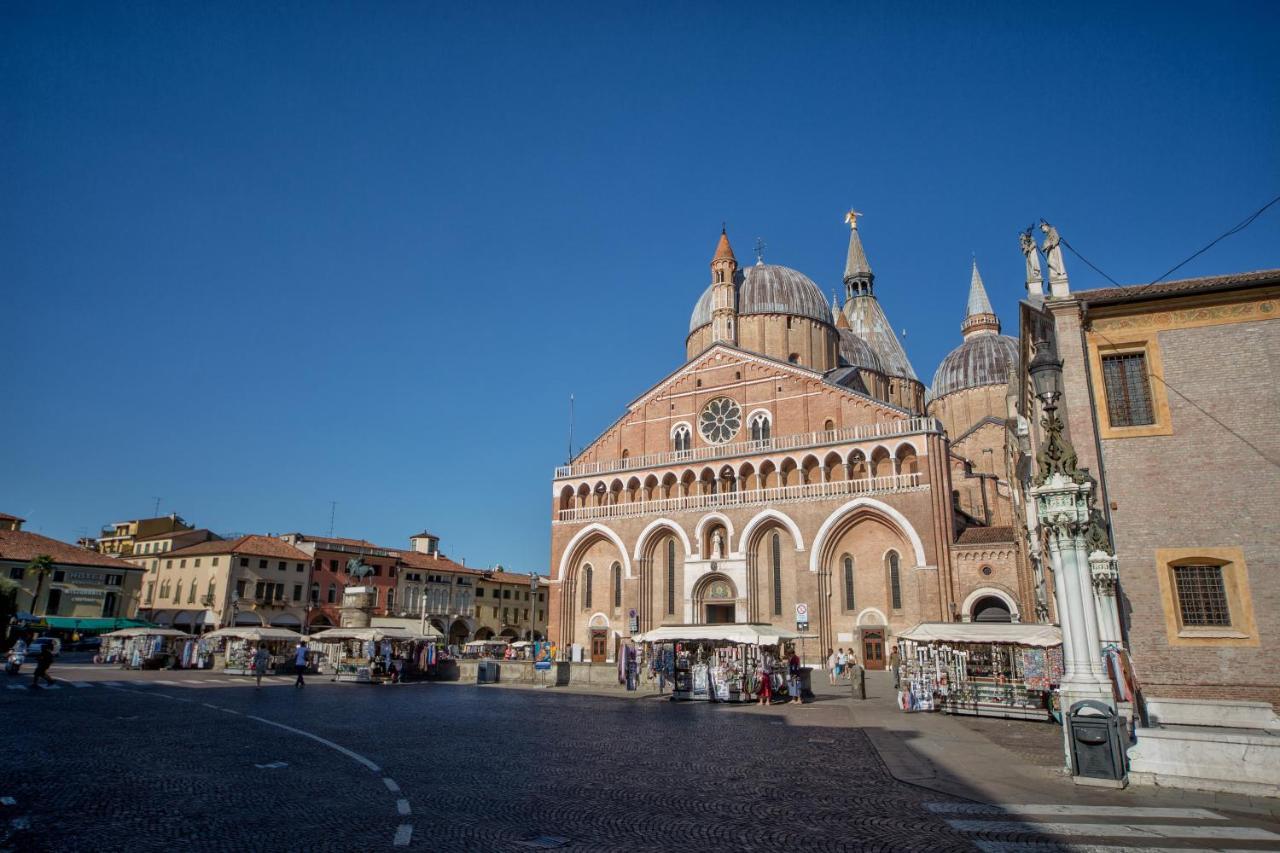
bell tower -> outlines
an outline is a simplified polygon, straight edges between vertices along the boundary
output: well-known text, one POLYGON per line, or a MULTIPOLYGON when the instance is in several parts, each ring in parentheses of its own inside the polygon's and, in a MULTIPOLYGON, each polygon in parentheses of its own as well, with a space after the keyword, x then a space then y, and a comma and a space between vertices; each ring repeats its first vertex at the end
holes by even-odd
POLYGON ((726 231, 722 227, 722 233, 711 265, 712 281, 712 300, 711 304, 712 328, 712 342, 723 342, 736 345, 738 338, 736 300, 736 278, 738 267, 735 257, 728 240, 726 231))

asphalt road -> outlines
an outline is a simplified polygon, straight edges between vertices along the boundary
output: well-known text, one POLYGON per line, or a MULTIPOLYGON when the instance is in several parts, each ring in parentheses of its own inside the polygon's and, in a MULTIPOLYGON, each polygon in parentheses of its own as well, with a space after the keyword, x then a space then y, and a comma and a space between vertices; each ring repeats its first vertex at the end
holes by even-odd
MULTIPOLYGON (((1032 825, 971 811, 974 805, 893 780, 861 731, 839 724, 843 699, 801 707, 743 708, 465 685, 424 684, 389 686, 336 685, 314 677, 302 691, 282 677, 257 690, 250 680, 207 673, 123 673, 114 669, 69 664, 55 667, 59 688, 34 692, 13 678, 0 686, 0 850, 44 851, 257 850, 359 851, 409 849, 438 851, 619 850, 751 850, 1036 851, 1057 849, 1032 825)), ((1232 849, 1276 849, 1262 837, 1232 839, 1232 849)), ((1222 821, 1182 816, 1163 823, 1223 827, 1222 821)))

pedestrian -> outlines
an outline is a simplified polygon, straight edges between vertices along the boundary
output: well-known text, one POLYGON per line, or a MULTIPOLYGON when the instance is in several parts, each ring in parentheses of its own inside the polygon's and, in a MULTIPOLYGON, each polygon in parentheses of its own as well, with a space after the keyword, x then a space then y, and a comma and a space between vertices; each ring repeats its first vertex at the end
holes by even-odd
POLYGON ((253 664, 256 680, 256 686, 260 688, 263 676, 270 663, 270 653, 264 643, 260 643, 255 652, 253 659, 253 664))
POLYGON ((295 654, 295 659, 294 666, 297 678, 295 684, 296 689, 305 687, 304 674, 307 668, 308 652, 306 640, 302 640, 297 647, 295 654))
POLYGON ((791 696, 791 703, 796 704, 802 704, 801 689, 801 665, 800 658, 793 647, 788 662, 788 690, 791 696))
POLYGON ((54 685, 54 679, 47 673, 53 662, 52 642, 45 640, 41 644, 31 686, 32 689, 39 689, 39 682, 42 677, 48 685, 54 685))
POLYGON ((837 676, 838 657, 834 649, 829 648, 827 663, 830 684, 835 685, 837 676))
POLYGON ((892 651, 889 658, 889 665, 892 671, 894 680, 894 686, 895 690, 899 688, 900 684, 900 657, 896 645, 892 651))
POLYGON ((844 647, 840 647, 837 651, 836 655, 835 674, 837 680, 843 677, 847 661, 847 658, 844 647))
POLYGON ((772 698, 771 672, 767 661, 762 657, 757 674, 760 682, 757 704, 762 705, 767 705, 771 704, 772 698))

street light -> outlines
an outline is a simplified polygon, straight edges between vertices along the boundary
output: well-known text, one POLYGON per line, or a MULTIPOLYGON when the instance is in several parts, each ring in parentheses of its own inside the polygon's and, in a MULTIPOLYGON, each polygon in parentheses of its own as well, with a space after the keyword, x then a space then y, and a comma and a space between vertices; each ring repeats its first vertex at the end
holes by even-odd
POLYGON ((1036 354, 1028 366, 1028 371, 1031 377, 1036 396, 1040 399, 1046 410, 1053 411, 1062 393, 1062 374, 1063 360, 1054 357, 1053 346, 1043 338, 1035 343, 1036 354))

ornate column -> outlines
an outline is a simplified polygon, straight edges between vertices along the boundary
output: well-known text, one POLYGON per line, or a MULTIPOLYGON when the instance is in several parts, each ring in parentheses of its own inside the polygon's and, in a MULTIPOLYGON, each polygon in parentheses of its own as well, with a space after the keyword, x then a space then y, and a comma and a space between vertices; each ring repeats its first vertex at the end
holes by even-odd
POLYGON ((1122 641, 1117 593, 1118 563, 1116 557, 1101 549, 1092 551, 1089 555, 1090 572, 1092 580, 1095 606, 1097 610, 1099 621, 1100 640, 1103 645, 1120 645, 1122 641))

